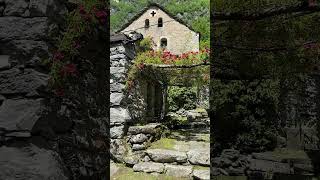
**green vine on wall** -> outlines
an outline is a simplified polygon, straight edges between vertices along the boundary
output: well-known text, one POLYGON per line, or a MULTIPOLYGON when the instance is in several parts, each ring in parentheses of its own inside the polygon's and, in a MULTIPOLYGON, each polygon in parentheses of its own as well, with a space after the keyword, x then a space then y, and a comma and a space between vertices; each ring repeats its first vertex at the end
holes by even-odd
POLYGON ((81 50, 86 44, 90 37, 97 27, 102 26, 107 26, 109 13, 108 2, 105 0, 82 0, 77 3, 77 8, 71 12, 69 12, 66 18, 66 29, 64 33, 58 38, 55 51, 53 57, 49 60, 50 72, 50 77, 49 84, 56 95, 63 96, 65 91, 68 86, 67 85, 70 79, 78 77, 80 73, 78 68, 79 60, 79 55, 81 50))
MULTIPOLYGON (((180 55, 175 55, 168 51, 156 51, 152 50, 144 52, 139 53, 136 58, 133 65, 129 71, 126 86, 130 90, 134 85, 134 80, 139 79, 139 75, 141 75, 141 72, 144 71, 147 65, 162 65, 160 64, 169 65, 185 65, 208 64, 210 57, 210 49, 206 48, 194 53, 193 51, 184 53, 180 55)), ((209 66, 204 66, 206 67, 202 67, 183 69, 179 68, 175 69, 173 68, 177 75, 182 77, 183 74, 194 74, 196 78, 194 82, 205 84, 209 84, 209 74, 210 76, 209 66)), ((169 81, 182 81, 177 77, 171 77, 169 81)), ((169 71, 161 73, 164 74, 168 73, 169 77, 169 71)), ((185 80, 190 81, 191 79, 187 79, 185 80)), ((175 82, 170 82, 173 83, 175 82)))

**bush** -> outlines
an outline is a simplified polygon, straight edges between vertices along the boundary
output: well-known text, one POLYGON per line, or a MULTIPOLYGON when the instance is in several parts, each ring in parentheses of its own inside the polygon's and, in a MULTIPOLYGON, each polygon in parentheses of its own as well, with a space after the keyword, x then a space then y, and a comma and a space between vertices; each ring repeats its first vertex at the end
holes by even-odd
POLYGON ((216 80, 211 83, 212 98, 211 96, 210 108, 213 113, 214 125, 214 135, 216 150, 230 148, 235 148, 240 150, 243 152, 247 152, 271 150, 276 146, 276 138, 279 126, 279 121, 277 117, 278 108, 279 86, 278 82, 270 80, 252 81, 230 81, 224 82, 216 80))
POLYGON ((196 94, 196 90, 195 88, 185 87, 177 87, 173 86, 175 87, 170 87, 168 90, 168 97, 169 111, 173 112, 183 108, 187 110, 194 109, 196 108, 196 101, 197 99, 196 94))

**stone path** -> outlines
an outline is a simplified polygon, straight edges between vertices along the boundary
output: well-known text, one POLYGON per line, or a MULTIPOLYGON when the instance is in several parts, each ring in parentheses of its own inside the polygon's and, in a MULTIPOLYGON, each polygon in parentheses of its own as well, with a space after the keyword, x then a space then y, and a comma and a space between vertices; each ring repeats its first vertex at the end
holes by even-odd
POLYGON ((209 139, 210 135, 208 130, 200 130, 196 129, 192 130, 188 129, 189 130, 180 130, 172 132, 170 136, 166 139, 161 139, 153 143, 155 146, 151 145, 151 147, 144 151, 146 155, 144 161, 134 165, 132 169, 136 172, 153 173, 165 174, 169 176, 182 177, 193 179, 208 180, 210 179, 210 146, 209 139), (162 144, 165 147, 161 147, 162 144))

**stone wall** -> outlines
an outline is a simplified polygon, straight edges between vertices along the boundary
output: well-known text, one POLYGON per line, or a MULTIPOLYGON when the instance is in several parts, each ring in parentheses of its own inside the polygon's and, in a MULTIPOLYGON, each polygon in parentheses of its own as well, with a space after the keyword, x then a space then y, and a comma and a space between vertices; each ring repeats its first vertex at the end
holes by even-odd
POLYGON ((94 63, 80 65, 84 68, 77 80, 70 88, 65 97, 59 98, 53 95, 48 87, 48 69, 42 65, 42 60, 51 58, 52 37, 56 37, 62 28, 63 18, 68 11, 66 1, 54 0, 0 0, 0 170, 0 179, 30 179, 39 180, 90 179, 95 180, 106 179, 108 160, 108 127, 109 121, 108 104, 109 98, 107 84, 107 41, 106 34, 96 34, 88 45, 81 50, 80 58, 85 59, 96 56, 94 63))

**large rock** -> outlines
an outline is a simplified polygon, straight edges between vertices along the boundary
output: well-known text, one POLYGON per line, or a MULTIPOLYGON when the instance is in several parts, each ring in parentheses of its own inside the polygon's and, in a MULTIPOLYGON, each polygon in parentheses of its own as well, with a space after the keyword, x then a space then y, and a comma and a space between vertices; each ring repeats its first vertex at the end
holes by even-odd
POLYGON ((266 172, 275 173, 289 174, 291 173, 290 169, 290 165, 287 163, 282 163, 269 161, 263 160, 252 159, 250 162, 250 165, 249 170, 254 171, 266 172))
POLYGON ((187 157, 186 153, 177 151, 170 150, 158 149, 150 149, 145 152, 148 154, 152 161, 158 162, 169 163, 177 162, 179 163, 183 163, 187 162, 187 157))
POLYGON ((44 90, 47 85, 48 80, 49 76, 45 74, 36 71, 32 69, 26 69, 23 71, 14 68, 12 69, 0 72, 0 94, 20 94, 33 95, 37 94, 38 89, 39 90, 44 90))
POLYGON ((35 124, 39 119, 41 117, 40 115, 42 111, 41 109, 41 105, 42 99, 33 100, 21 99, 14 100, 10 99, 6 100, 5 100, 2 106, 0 106, 0 128, 3 128, 10 131, 17 130, 27 131, 31 131, 35 124))
POLYGON ((40 148, 31 144, 30 146, 17 148, 15 147, 8 147, 4 146, 0 147, 0 179, 7 180, 65 180, 70 179, 64 174, 64 170, 58 155, 53 151, 40 148))
MULTIPOLYGON (((49 31, 49 25, 48 18, 46 17, 29 18, 11 17, 1 17, 0 20, 0 42, 5 42, 13 40, 40 40, 47 39, 47 38, 49 31)), ((1 49, 3 48, 2 46, 1 49)))
POLYGON ((162 173, 164 170, 164 165, 161 163, 146 162, 143 162, 136 164, 133 166, 133 170, 137 172, 142 172, 151 173, 155 172, 158 173, 162 173))
POLYGON ((124 124, 124 123, 129 121, 131 119, 129 114, 128 110, 121 108, 110 108, 110 125, 119 125, 124 124))
POLYGON ((130 142, 134 144, 138 143, 142 143, 147 141, 148 139, 148 137, 144 134, 139 134, 131 136, 130 141, 130 142))
POLYGON ((191 164, 198 165, 210 166, 210 153, 209 149, 207 150, 192 150, 187 153, 188 160, 191 164))
POLYGON ((147 134, 156 134, 157 132, 157 128, 162 127, 160 123, 152 123, 142 126, 130 126, 128 129, 128 134, 138 134, 142 133, 147 134))
POLYGON ((194 170, 193 173, 193 177, 198 180, 210 180, 210 170, 194 170))
POLYGON ((133 151, 137 151, 146 149, 146 145, 142 144, 133 144, 132 149, 133 151))
POLYGON ((189 177, 191 175, 193 168, 192 166, 188 166, 176 165, 165 164, 165 173, 170 176, 183 177, 189 177))

